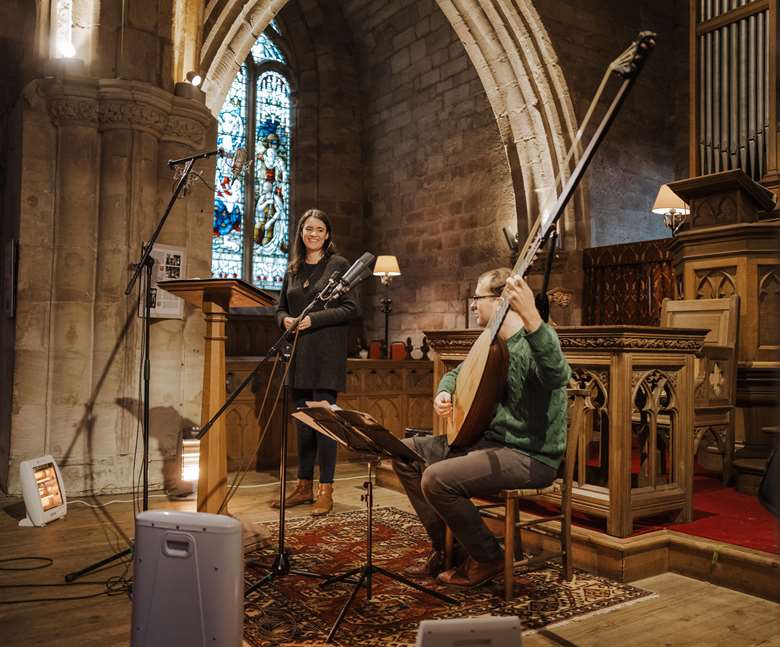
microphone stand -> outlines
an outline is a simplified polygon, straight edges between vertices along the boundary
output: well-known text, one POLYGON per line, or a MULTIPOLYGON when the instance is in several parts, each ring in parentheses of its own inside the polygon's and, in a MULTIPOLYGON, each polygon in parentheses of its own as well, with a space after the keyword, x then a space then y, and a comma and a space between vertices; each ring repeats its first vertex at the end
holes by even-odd
MULTIPOLYGON (((142 507, 143 511, 148 510, 149 489, 148 478, 148 466, 150 423, 149 419, 150 399, 150 337, 151 291, 152 274, 155 262, 151 254, 154 245, 178 197, 187 183, 189 175, 196 161, 218 154, 222 156, 225 152, 220 148, 203 152, 167 162, 170 167, 184 162, 184 169, 177 183, 167 206, 151 237, 143 249, 139 260, 134 266, 134 271, 124 292, 126 296, 130 295, 143 270, 145 274, 145 280, 142 284, 144 289, 144 329, 142 354, 143 358, 143 400, 142 423, 143 449, 143 484, 142 507)), ((132 553, 132 546, 77 571, 65 574, 65 581, 69 583, 85 575, 132 553)))
MULTIPOLYGON (((282 404, 280 464, 280 495, 277 552, 269 572, 245 591, 246 597, 274 578, 292 573, 299 575, 327 579, 325 575, 291 569, 290 565, 289 552, 285 549, 286 481, 287 457, 288 378, 285 371, 283 383, 282 404)), ((289 343, 289 337, 295 330, 296 326, 284 331, 271 347, 265 357, 257 365, 231 393, 217 412, 203 426, 197 436, 201 440, 224 412, 272 356, 278 355, 284 363, 293 359, 286 356, 285 348, 289 343)), ((324 288, 304 309, 297 317, 298 323, 319 303, 326 304, 332 299, 346 292, 360 281, 347 284, 334 272, 324 288)))

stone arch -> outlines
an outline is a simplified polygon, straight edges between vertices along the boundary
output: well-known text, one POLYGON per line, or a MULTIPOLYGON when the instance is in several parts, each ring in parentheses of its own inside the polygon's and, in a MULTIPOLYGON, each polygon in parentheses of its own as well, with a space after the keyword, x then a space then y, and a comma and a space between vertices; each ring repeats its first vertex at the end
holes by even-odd
MULTIPOLYGON (((525 238, 530 225, 555 193, 555 177, 560 176, 562 184, 569 176, 572 164, 565 163, 565 156, 575 136, 577 124, 569 90, 548 34, 531 0, 436 0, 464 47, 482 82, 496 119, 512 177, 520 241, 525 238)), ((288 0, 213 0, 205 10, 201 67, 205 72, 204 88, 207 105, 214 113, 219 109, 235 75, 254 42, 288 0)), ((570 249, 587 247, 590 236, 585 220, 585 188, 582 184, 563 219, 561 244, 570 249)), ((319 10, 317 3, 311 2, 311 9, 319 10)))

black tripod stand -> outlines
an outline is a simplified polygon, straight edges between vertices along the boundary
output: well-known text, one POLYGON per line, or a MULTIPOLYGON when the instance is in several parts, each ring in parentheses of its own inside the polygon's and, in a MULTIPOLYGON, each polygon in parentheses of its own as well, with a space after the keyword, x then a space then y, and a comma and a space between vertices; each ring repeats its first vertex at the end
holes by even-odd
MULTIPOLYGON (((292 573, 311 577, 324 578, 325 576, 304 571, 291 570, 289 554, 285 547, 286 477, 287 453, 287 429, 289 386, 287 377, 288 369, 283 370, 282 401, 280 467, 280 488, 278 540, 277 551, 270 571, 261 579, 245 590, 246 597, 274 578, 292 573)), ((301 321, 319 304, 326 306, 333 299, 347 292, 367 276, 366 269, 370 267, 374 257, 367 253, 341 276, 336 272, 328 280, 327 284, 296 318, 296 323, 301 321)), ((220 408, 202 428, 198 435, 198 439, 202 438, 264 365, 272 357, 278 357, 282 364, 289 363, 291 356, 289 349, 289 340, 296 327, 292 327, 284 332, 274 343, 265 357, 255 368, 231 393, 220 408)))
MULTIPOLYGON (((152 255, 153 248, 172 208, 181 192, 187 184, 191 170, 197 160, 224 154, 222 148, 203 152, 168 162, 169 166, 173 167, 179 164, 185 165, 167 206, 150 239, 143 248, 139 262, 134 265, 134 271, 125 290, 125 295, 129 296, 141 274, 145 270, 143 285, 144 320, 143 351, 143 401, 142 424, 143 446, 143 482, 142 507, 143 511, 148 510, 149 487, 148 480, 148 466, 150 425, 149 421, 150 399, 150 325, 152 294, 152 277, 155 261, 152 255)), ((131 554, 133 549, 130 547, 77 571, 66 574, 65 581, 69 583, 89 573, 131 554)))
MULTIPOLYGON (((282 402, 280 430, 281 436, 280 473, 280 493, 277 550, 271 567, 266 575, 245 590, 245 598, 275 578, 291 574, 324 579, 326 576, 310 572, 291 569, 289 552, 285 545, 286 481, 287 451, 288 440, 287 427, 288 411, 289 381, 287 371, 283 370, 282 402)), ((287 345, 280 349, 278 357, 282 363, 289 363, 291 358, 287 345)))
POLYGON ((367 599, 371 601, 372 593, 372 579, 374 574, 380 574, 451 604, 458 604, 457 600, 412 581, 373 563, 373 535, 372 531, 373 517, 373 486, 374 468, 379 462, 379 456, 373 456, 368 463, 368 479, 362 486, 366 492, 360 497, 367 505, 367 523, 366 561, 364 565, 350 570, 342 574, 331 577, 320 584, 321 589, 337 582, 347 581, 354 575, 360 574, 347 601, 338 616, 328 635, 326 642, 331 642, 361 587, 365 585, 367 599))

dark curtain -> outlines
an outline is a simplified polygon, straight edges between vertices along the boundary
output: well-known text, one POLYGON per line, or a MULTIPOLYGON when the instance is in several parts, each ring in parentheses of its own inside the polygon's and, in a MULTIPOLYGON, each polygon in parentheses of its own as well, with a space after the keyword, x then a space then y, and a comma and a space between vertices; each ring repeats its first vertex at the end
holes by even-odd
POLYGON ((629 324, 638 325, 659 325, 662 299, 674 297, 673 274, 668 246, 672 239, 656 240, 586 249, 583 256, 584 282, 584 296, 583 325, 629 324))

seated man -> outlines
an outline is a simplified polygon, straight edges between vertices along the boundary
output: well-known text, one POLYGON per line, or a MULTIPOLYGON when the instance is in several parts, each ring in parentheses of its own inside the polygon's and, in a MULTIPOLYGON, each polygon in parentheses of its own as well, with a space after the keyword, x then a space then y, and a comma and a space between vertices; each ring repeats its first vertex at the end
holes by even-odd
MULTIPOLYGON (((495 494, 502 489, 545 487, 552 482, 565 452, 566 434, 566 386, 571 374, 555 331, 542 320, 535 305, 533 293, 521 277, 512 277, 509 269, 501 268, 480 275, 471 304, 480 326, 485 327, 496 310, 502 292, 511 307, 499 332, 509 348, 509 365, 506 388, 485 433, 472 447, 455 449, 448 446, 446 435, 409 438, 404 440, 427 461, 427 467, 394 460, 394 469, 431 540, 433 551, 422 568, 409 570, 410 575, 434 577, 449 585, 471 587, 484 583, 503 570, 503 552, 497 540, 485 524, 470 498, 495 494), (445 523, 468 555, 466 560, 456 568, 443 572, 445 523)), ((451 394, 455 391, 460 365, 441 378, 433 409, 441 417, 452 413, 451 394)))

